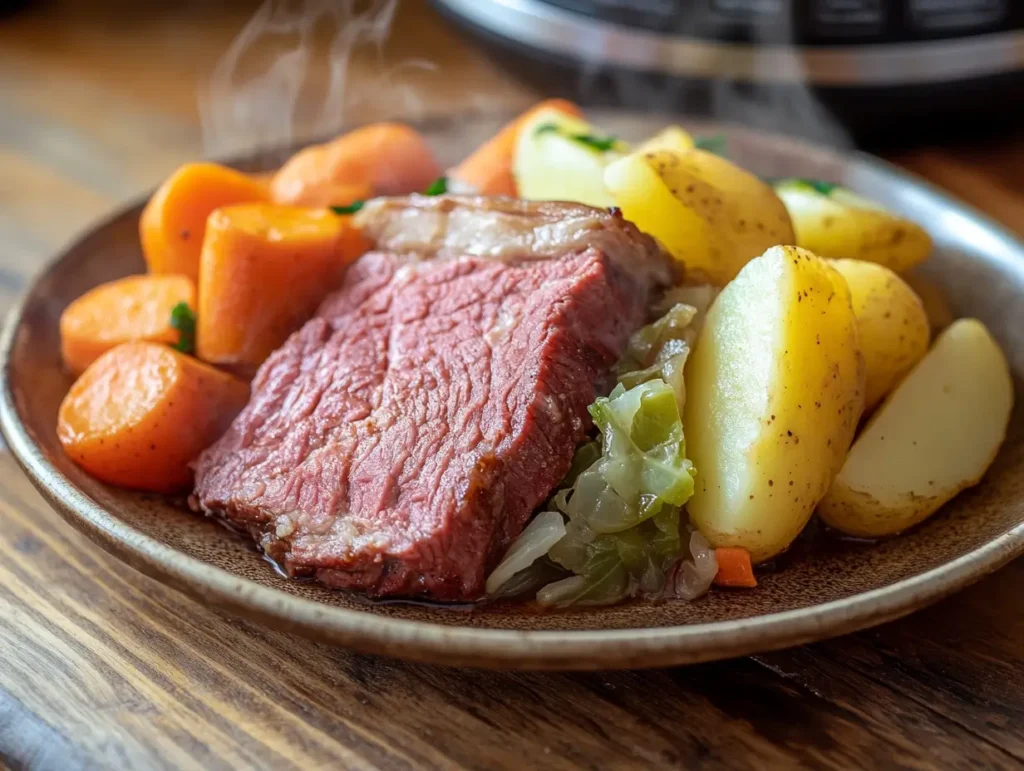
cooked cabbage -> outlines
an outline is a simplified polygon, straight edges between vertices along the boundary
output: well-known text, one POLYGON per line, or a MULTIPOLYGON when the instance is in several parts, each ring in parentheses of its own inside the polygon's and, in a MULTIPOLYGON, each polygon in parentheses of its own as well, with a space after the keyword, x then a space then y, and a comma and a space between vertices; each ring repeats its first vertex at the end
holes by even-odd
POLYGON ((578 476, 573 485, 554 496, 553 505, 568 517, 565 536, 548 551, 548 557, 575 575, 545 587, 536 595, 540 605, 554 606, 611 604, 638 593, 657 596, 664 588, 666 574, 681 554, 680 509, 693 492, 693 465, 685 458, 685 446, 676 393, 663 379, 656 378, 627 389, 620 383, 609 397, 598 398, 590 411, 602 437, 602 456, 578 476))
POLYGON ((665 593, 681 599, 691 600, 704 594, 710 587, 718 571, 718 565, 714 550, 709 541, 696 528, 692 528, 688 540, 690 559, 680 561, 672 578, 672 586, 665 593))
POLYGON ((488 594, 493 594, 515 575, 529 567, 538 559, 546 554, 553 545, 563 538, 566 532, 562 516, 556 512, 546 511, 536 516, 524 530, 520 536, 507 551, 502 561, 487 579, 486 590, 488 594))
POLYGON ((543 512, 515 543, 487 584, 491 597, 535 590, 538 575, 549 574, 552 563, 565 569, 565 578, 545 584, 535 595, 542 606, 607 605, 635 595, 694 597, 706 590, 713 576, 714 553, 681 531, 681 508, 693 491, 693 465, 686 457, 681 413, 685 394, 681 377, 693 334, 690 327, 697 309, 677 302, 660 319, 633 334, 618 368, 619 383, 609 396, 598 398, 589 409, 602 441, 584 443, 577 451, 570 472, 543 512), (553 537, 555 511, 564 515, 564 534, 546 550, 546 559, 539 560, 541 542, 553 537), (680 562, 689 546, 690 558, 680 562))

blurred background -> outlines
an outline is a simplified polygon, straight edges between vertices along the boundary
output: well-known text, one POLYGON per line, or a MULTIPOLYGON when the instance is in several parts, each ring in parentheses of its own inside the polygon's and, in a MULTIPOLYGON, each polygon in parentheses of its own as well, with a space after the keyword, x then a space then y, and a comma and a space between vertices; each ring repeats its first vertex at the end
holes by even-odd
POLYGON ((737 121, 838 145, 858 145, 880 152, 954 190, 1012 225, 1023 209, 1024 149, 1019 126, 1024 108, 1024 3, 1017 0, 361 0, 152 0, 0 0, 0 296, 16 294, 27 261, 36 265, 64 240, 120 202, 143 193, 185 160, 237 153, 337 132, 342 125, 395 117, 410 120, 463 120, 471 114, 508 115, 544 95, 566 95, 581 102, 737 121))

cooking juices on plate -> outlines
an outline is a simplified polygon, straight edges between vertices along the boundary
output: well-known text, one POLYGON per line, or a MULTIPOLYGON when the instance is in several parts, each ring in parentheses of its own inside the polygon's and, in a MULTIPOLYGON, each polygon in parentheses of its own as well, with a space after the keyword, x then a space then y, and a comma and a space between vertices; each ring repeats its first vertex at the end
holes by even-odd
POLYGON ((147 206, 139 227, 149 273, 98 287, 67 308, 61 327, 66 364, 78 378, 61 408, 57 430, 69 457, 103 481, 160 493, 192 488, 191 507, 248 535, 288 573, 371 595, 465 602, 491 597, 528 597, 547 607, 612 604, 630 597, 694 599, 712 586, 754 587, 756 565, 785 552, 815 512, 831 527, 862 538, 896 534, 922 521, 987 471, 1004 437, 1014 396, 1007 361, 979 321, 953 319, 940 292, 911 272, 932 249, 926 231, 839 186, 811 179, 763 180, 727 160, 720 141, 695 138, 675 125, 634 146, 589 124, 575 105, 554 100, 536 105, 445 174, 418 132, 395 123, 368 126, 299 153, 267 181, 212 164, 189 164, 168 179, 147 206))

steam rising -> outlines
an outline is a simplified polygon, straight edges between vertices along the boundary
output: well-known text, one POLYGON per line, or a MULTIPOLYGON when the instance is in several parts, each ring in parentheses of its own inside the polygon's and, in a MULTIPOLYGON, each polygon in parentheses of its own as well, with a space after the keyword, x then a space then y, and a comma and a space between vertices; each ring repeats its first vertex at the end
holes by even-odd
MULTIPOLYGON (((610 72, 596 49, 593 57, 581 62, 578 89, 581 100, 607 101, 604 91, 610 92, 613 103, 659 112, 677 110, 688 116, 708 116, 717 120, 757 127, 778 133, 798 133, 822 143, 838 147, 853 146, 850 134, 817 95, 807 81, 796 80, 783 85, 763 83, 756 85, 724 77, 715 78, 709 83, 700 79, 693 81, 624 72, 610 72)), ((751 46, 759 44, 777 55, 782 43, 796 40, 791 20, 789 29, 776 29, 771 33, 752 30, 751 46)), ((755 70, 772 66, 771 60, 755 48, 752 52, 755 70)), ((801 71, 802 62, 794 52, 791 71, 801 71)), ((691 10, 692 17, 685 17, 688 24, 698 17, 698 12, 691 10)), ((729 69, 728 62, 723 60, 719 69, 724 72, 729 69)))
MULTIPOLYGON (((360 114, 372 113, 375 119, 400 116, 409 121, 423 116, 426 107, 415 89, 394 76, 401 69, 435 69, 428 61, 405 59, 398 66, 385 67, 383 51, 398 7, 398 0, 265 0, 217 63, 198 101, 206 155, 215 157, 291 144, 339 132, 345 121, 357 123, 360 114), (360 62, 351 81, 353 56, 360 62)), ((851 145, 849 135, 808 86, 794 83, 784 88, 763 88, 724 79, 695 86, 693 82, 609 71, 598 49, 581 65, 574 95, 585 103, 609 101, 629 107, 703 115, 777 131, 802 133, 838 147, 851 145)), ((482 80, 479 88, 458 98, 482 112, 489 112, 505 101, 493 97, 482 80)), ((780 41, 766 37, 759 41, 767 47, 780 41)))
MULTIPOLYGON (((334 132, 342 125, 345 110, 357 99, 348 84, 350 59, 357 48, 366 47, 379 58, 390 30, 399 0, 266 0, 237 36, 217 64, 198 101, 206 155, 215 157, 247 150, 277 146, 334 132)), ((374 89, 395 87, 393 83, 373 83, 374 89)), ((405 62, 406 66, 430 67, 423 62, 405 62)), ((397 97, 408 102, 410 97, 399 90, 397 97)))

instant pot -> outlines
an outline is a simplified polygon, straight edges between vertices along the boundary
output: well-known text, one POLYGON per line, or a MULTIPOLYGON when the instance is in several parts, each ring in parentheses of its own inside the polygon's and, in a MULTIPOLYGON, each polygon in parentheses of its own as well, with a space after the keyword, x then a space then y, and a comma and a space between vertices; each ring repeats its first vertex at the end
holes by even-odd
POLYGON ((849 134, 866 141, 1006 124, 1024 117, 1024 0, 585 0, 433 0, 437 9, 473 34, 491 41, 507 61, 545 90, 589 102, 611 103, 634 108, 680 110, 838 140, 849 134))

